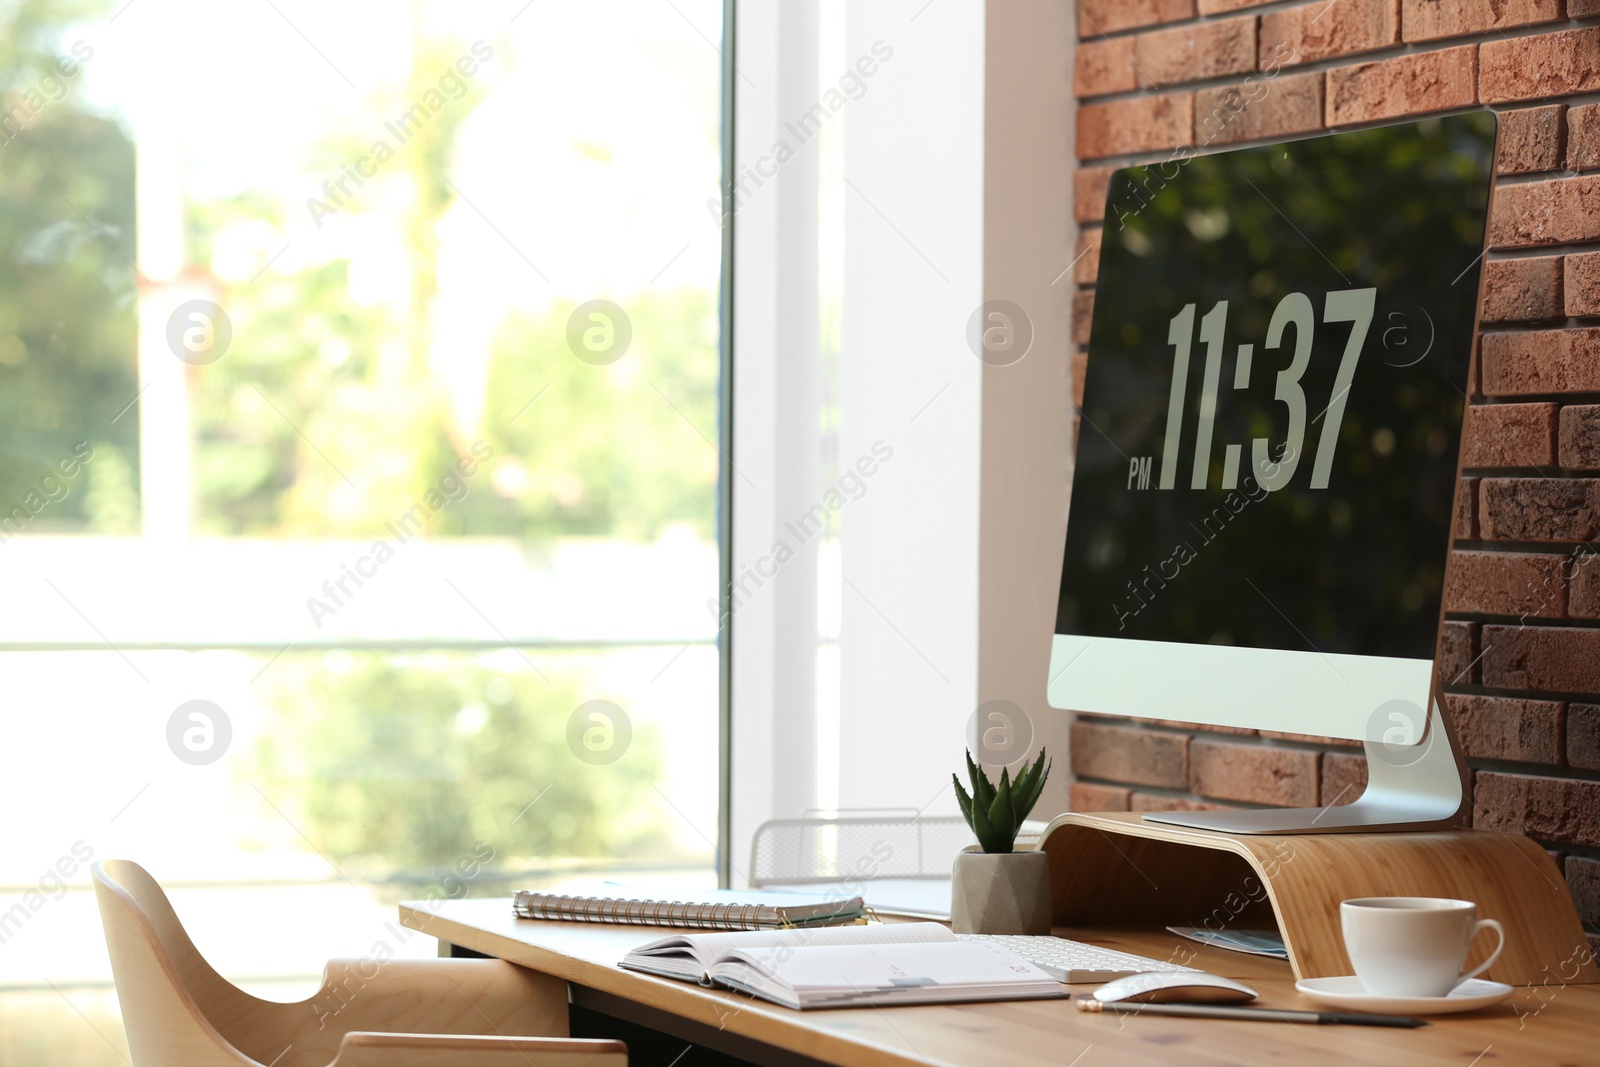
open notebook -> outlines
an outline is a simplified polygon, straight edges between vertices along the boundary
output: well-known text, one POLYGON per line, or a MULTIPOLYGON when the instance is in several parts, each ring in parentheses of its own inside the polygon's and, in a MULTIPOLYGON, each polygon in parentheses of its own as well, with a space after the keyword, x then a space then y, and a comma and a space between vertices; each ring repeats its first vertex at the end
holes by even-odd
POLYGON ((794 1009, 1006 999, 1031 999, 1066 995, 1058 981, 1013 953, 989 943, 960 941, 945 927, 936 923, 901 924, 669 936, 634 949, 619 963, 622 967, 675 979, 732 988, 794 1009))

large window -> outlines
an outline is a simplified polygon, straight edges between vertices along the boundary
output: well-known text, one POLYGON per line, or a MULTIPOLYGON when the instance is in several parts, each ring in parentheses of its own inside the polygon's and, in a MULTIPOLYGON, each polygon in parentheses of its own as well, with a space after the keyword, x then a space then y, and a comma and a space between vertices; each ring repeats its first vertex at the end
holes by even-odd
MULTIPOLYGON (((6 833, 0 853, 0 1065, 121 1063, 123 1039, 85 864, 115 855, 141 861, 168 885, 184 919, 218 968, 274 998, 305 995, 324 957, 369 955, 398 898, 493 893, 625 867, 651 878, 712 885, 718 820, 718 569, 721 6, 714 0, 609 0, 600 4, 143 0, 15 0, 0 5, 0 563, 6 833)), ((430 955, 421 937, 390 948, 430 955)))

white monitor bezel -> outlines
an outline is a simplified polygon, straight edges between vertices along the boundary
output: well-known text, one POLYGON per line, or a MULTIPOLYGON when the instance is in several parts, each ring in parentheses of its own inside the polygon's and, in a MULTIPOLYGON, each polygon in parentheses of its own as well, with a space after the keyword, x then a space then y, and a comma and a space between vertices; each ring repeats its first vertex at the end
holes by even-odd
POLYGON ((1310 734, 1359 741, 1391 741, 1395 724, 1389 705, 1400 699, 1412 706, 1410 744, 1421 739, 1433 682, 1433 660, 1057 634, 1053 638, 1047 701, 1054 708, 1094 714, 1180 721, 1191 724, 1310 734))

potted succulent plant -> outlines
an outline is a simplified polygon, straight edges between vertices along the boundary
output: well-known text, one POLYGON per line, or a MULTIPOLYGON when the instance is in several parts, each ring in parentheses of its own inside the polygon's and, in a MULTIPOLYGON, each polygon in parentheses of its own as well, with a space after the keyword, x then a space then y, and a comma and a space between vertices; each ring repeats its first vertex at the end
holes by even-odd
POLYGON ((957 933, 1012 934, 1049 934, 1051 926, 1051 896, 1048 854, 1037 850, 1015 851, 1015 840, 1023 822, 1039 797, 1050 769, 1042 748, 1035 762, 1011 778, 1008 769, 1002 769, 999 784, 994 784, 967 752, 966 761, 971 787, 970 796, 956 775, 952 776, 958 803, 980 846, 978 852, 969 848, 956 856, 952 877, 952 929, 957 933))

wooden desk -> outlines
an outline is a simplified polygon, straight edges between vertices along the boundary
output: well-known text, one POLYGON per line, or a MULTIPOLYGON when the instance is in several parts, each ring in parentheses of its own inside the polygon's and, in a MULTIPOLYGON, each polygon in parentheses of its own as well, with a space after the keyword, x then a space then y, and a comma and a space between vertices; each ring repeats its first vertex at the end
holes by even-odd
MULTIPOLYGON (((615 965, 628 950, 667 932, 656 928, 517 920, 507 899, 488 899, 400 905, 402 924, 454 945, 567 979, 574 1004, 653 1028, 677 1038, 771 1067, 896 1065, 974 1067, 1070 1067, 1263 1064, 1525 1065, 1595 1062, 1600 1041, 1600 986, 1521 987, 1508 1002, 1482 1013, 1436 1017, 1429 1026, 1417 1030, 1080 1014, 1069 1001, 1004 1002, 796 1012, 737 995, 622 970, 615 965)), ((1057 929, 1062 934, 1157 958, 1169 958, 1180 945, 1195 950, 1191 965, 1247 981, 1274 1007, 1314 1008, 1294 990, 1288 963, 1199 946, 1165 933, 1057 929)))

